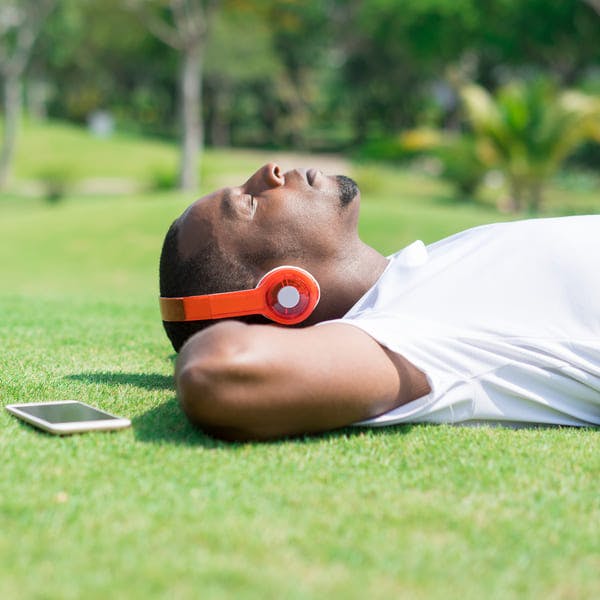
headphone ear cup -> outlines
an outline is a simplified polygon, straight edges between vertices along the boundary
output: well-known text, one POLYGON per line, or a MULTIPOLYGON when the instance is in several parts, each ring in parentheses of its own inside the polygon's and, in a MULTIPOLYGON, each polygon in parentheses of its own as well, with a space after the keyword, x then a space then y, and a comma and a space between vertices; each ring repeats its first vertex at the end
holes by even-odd
POLYGON ((268 272, 261 280, 257 286, 265 290, 265 306, 264 315, 270 319, 281 324, 297 324, 307 319, 314 310, 320 298, 320 289, 317 281, 312 275, 303 269, 296 267, 282 266, 268 272))
POLYGON ((266 273, 254 289, 194 296, 174 297, 161 297, 159 301, 163 320, 167 322, 180 322, 217 319, 248 315, 261 314, 280 324, 294 325, 303 321, 310 316, 320 299, 320 287, 315 278, 305 270, 297 267, 281 266, 266 273))

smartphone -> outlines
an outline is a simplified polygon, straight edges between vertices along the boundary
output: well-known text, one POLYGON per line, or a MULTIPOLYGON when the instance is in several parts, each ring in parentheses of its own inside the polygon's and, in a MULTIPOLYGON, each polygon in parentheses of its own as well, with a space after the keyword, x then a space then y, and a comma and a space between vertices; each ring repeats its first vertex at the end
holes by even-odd
POLYGON ((61 435, 91 431, 99 431, 114 430, 128 427, 132 424, 129 419, 118 417, 79 401, 57 401, 51 402, 18 404, 6 405, 6 410, 21 419, 34 426, 51 433, 61 435))

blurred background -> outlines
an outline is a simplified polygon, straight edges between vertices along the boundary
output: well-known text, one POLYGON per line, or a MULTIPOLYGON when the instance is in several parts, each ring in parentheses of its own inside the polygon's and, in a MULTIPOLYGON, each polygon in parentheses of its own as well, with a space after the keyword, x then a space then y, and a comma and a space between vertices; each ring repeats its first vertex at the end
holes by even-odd
POLYGON ((414 174, 413 184, 439 179, 446 201, 480 203, 506 213, 597 212, 600 204, 600 0, 0 0, 0 78, 3 86, 0 161, 0 204, 43 200, 55 204, 68 197, 145 194, 177 188, 193 195, 234 182, 269 158, 324 167, 325 171, 348 169, 368 193, 378 191, 384 172, 414 174))

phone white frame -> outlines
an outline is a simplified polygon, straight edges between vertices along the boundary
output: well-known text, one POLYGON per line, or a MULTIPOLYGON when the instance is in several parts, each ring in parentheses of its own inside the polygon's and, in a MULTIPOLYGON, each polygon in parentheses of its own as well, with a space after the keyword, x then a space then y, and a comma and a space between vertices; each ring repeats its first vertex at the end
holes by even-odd
POLYGON ((64 401, 38 402, 6 405, 5 407, 7 411, 26 422, 50 433, 62 435, 92 431, 106 431, 123 429, 131 426, 131 421, 125 418, 119 417, 101 409, 79 401, 73 400, 68 400, 64 401), (98 411, 104 412, 112 417, 111 419, 103 420, 72 422, 52 423, 41 418, 34 416, 22 411, 20 407, 33 406, 68 404, 73 403, 81 404, 98 411))

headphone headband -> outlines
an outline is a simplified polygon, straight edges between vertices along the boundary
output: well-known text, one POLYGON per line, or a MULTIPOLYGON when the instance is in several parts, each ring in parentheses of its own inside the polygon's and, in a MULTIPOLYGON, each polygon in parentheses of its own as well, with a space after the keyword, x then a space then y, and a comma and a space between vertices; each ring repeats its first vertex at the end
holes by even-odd
POLYGON ((313 311, 320 299, 320 288, 316 279, 307 271, 298 267, 288 266, 280 266, 266 273, 254 289, 212 294, 172 298, 160 297, 160 308, 163 321, 180 322, 217 319, 256 314, 261 314, 277 323, 292 325, 304 321, 313 311))

